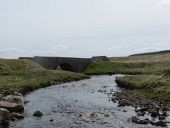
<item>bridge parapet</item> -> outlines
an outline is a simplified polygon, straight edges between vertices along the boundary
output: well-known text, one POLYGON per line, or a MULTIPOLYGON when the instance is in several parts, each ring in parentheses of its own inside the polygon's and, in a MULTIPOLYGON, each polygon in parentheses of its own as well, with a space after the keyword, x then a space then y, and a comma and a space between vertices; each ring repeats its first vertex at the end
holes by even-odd
POLYGON ((40 56, 36 56, 34 57, 21 57, 18 59, 28 59, 33 61, 39 64, 45 68, 47 69, 54 70, 58 68, 56 67, 60 67, 61 69, 75 72, 83 72, 84 69, 90 64, 91 60, 91 58, 79 58, 63 57, 46 57, 40 56))

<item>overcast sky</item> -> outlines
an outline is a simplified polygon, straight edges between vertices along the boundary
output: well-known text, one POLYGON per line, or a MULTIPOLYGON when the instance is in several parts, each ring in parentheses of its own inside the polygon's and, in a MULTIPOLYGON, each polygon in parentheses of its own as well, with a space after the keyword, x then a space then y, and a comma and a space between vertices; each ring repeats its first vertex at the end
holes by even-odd
POLYGON ((170 49, 170 0, 0 0, 0 57, 7 58, 15 58, 19 56, 33 56, 37 55, 52 56, 88 57, 96 55, 119 56, 126 56, 131 54, 151 51, 155 51, 167 49, 170 49))

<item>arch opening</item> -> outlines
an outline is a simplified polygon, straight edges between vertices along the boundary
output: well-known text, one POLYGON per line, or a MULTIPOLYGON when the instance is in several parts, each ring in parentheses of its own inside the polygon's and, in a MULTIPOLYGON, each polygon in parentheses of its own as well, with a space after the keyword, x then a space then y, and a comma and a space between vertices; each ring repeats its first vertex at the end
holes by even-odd
POLYGON ((63 70, 75 72, 74 68, 69 64, 67 63, 62 63, 64 64, 60 64, 60 68, 63 70))

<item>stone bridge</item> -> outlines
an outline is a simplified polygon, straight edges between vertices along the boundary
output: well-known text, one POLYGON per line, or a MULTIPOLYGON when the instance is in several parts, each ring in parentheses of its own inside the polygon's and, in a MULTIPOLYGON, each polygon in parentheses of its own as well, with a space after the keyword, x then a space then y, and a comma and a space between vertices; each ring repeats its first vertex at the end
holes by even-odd
POLYGON ((90 58, 78 58, 62 57, 48 57, 37 56, 33 57, 21 57, 18 59, 28 59, 33 61, 39 64, 45 68, 48 69, 56 70, 54 69, 61 68, 63 70, 65 70, 75 72, 83 72, 84 69, 90 64, 91 60, 90 58))

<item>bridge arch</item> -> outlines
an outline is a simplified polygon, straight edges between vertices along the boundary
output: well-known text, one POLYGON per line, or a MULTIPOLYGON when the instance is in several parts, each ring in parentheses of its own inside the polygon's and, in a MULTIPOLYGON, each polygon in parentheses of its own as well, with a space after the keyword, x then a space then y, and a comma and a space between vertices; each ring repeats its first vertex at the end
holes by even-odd
POLYGON ((58 66, 63 70, 74 72, 75 72, 75 70, 73 66, 71 64, 67 63, 63 63, 58 66))

